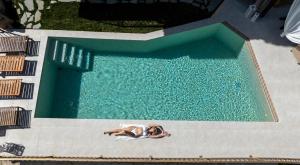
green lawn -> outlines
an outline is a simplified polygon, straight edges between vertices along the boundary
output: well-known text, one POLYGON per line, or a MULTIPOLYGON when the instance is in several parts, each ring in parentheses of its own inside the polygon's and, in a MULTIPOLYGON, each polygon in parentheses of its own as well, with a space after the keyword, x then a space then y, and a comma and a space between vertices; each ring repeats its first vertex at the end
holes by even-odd
POLYGON ((153 31, 168 27, 174 26, 208 17, 211 14, 207 12, 187 4, 140 4, 136 5, 132 4, 99 5, 91 4, 87 4, 72 2, 74 3, 59 3, 51 5, 51 10, 44 10, 41 23, 43 29, 70 30, 91 31, 114 32, 125 32, 144 33, 153 31))

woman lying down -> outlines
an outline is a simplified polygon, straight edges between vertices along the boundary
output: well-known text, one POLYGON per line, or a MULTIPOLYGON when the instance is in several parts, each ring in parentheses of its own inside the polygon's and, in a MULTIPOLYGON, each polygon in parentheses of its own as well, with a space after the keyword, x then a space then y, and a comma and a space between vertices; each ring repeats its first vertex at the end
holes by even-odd
POLYGON ((160 125, 152 124, 147 126, 141 125, 134 125, 122 128, 104 132, 104 134, 119 136, 127 136, 135 138, 143 137, 152 138, 161 138, 166 136, 170 136, 171 134, 167 133, 169 132, 164 131, 163 127, 160 125))

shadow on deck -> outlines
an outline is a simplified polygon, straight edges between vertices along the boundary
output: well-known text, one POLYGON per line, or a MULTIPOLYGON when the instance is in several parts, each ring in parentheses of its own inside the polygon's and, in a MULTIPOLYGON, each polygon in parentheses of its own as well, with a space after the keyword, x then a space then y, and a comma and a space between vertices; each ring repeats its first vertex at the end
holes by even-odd
POLYGON ((26 56, 37 56, 39 52, 40 41, 34 41, 33 39, 29 38, 27 42, 26 56))

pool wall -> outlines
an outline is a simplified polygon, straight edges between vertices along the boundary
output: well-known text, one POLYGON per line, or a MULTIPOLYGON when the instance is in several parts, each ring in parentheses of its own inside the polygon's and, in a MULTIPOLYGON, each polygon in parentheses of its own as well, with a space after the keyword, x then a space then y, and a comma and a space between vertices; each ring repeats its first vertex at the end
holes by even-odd
POLYGON ((126 40, 126 44, 122 44, 125 40, 120 40, 98 39, 75 38, 57 37, 50 37, 49 40, 56 40, 73 44, 79 46, 85 47, 87 49, 104 52, 108 52, 119 53, 123 52, 138 53, 143 53, 147 52, 154 51, 168 47, 180 45, 184 43, 192 42, 196 40, 201 40, 215 35, 221 27, 225 26, 220 23, 215 24, 196 29, 185 32, 177 33, 172 35, 161 37, 154 39, 141 42, 136 40, 126 40), (157 42, 158 39, 161 42, 157 42))
POLYGON ((155 39, 149 40, 143 42, 134 40, 126 40, 126 44, 122 44, 124 40, 97 39, 76 38, 58 37, 49 37, 49 40, 56 40, 84 47, 87 49, 104 52, 108 52, 119 53, 123 52, 140 53, 150 52, 155 51, 169 47, 173 47, 187 43, 191 43, 195 41, 202 40, 207 39, 205 38, 215 37, 223 43, 230 49, 236 52, 239 52, 245 42, 245 40, 237 34, 232 31, 228 28, 222 23, 218 23, 196 29, 178 33, 167 36, 161 37, 155 39), (159 42, 156 41, 159 40, 159 42))
POLYGON ((265 100, 266 100, 264 106, 267 106, 270 110, 269 112, 272 117, 272 121, 277 122, 279 121, 279 119, 276 112, 274 105, 272 101, 263 77, 261 71, 254 53, 249 40, 248 37, 244 46, 247 47, 248 54, 249 54, 251 58, 254 65, 251 66, 254 67, 255 67, 256 77, 255 77, 259 83, 259 87, 260 93, 263 93, 256 99, 265 100))
MULTIPOLYGON (((240 52, 242 48, 245 43, 245 39, 243 38, 239 35, 228 28, 227 27, 225 28, 218 28, 217 33, 216 31, 215 35, 217 38, 219 40, 224 44, 230 49, 235 52, 238 53, 240 52)), ((223 24, 220 26, 224 26, 223 24)))
POLYGON ((53 53, 53 40, 48 40, 46 51, 47 52, 44 61, 42 72, 41 81, 38 95, 37 102, 35 114, 35 117, 46 117, 51 115, 51 112, 53 97, 52 97, 55 90, 54 91, 56 79, 57 69, 56 65, 52 64, 51 60, 46 59, 46 58, 50 58, 49 54, 53 53))
POLYGON ((240 54, 247 54, 246 56, 240 55, 239 58, 242 58, 240 65, 244 66, 242 67, 241 67, 243 72, 247 75, 248 79, 248 81, 246 81, 247 85, 252 87, 250 91, 253 96, 254 94, 254 100, 259 103, 257 109, 256 107, 257 111, 256 113, 260 113, 260 116, 264 117, 268 117, 269 122, 270 121, 276 121, 276 118, 273 116, 272 109, 269 105, 268 98, 267 100, 267 95, 264 90, 264 86, 261 84, 265 83, 260 79, 260 73, 258 69, 253 63, 255 63, 252 58, 252 56, 247 44, 248 43, 245 43, 242 48, 240 54), (269 111, 258 111, 261 109, 266 109, 269 111))

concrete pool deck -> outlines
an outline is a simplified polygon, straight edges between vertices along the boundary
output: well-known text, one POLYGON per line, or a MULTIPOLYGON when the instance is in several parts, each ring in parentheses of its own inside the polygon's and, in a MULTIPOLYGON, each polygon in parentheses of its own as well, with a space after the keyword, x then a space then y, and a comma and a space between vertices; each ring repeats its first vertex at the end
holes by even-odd
MULTIPOLYGON (((290 51, 293 45, 285 39, 280 37, 280 22, 278 18, 283 15, 283 11, 288 9, 274 8, 263 18, 254 23, 243 17, 247 6, 236 1, 224 1, 212 18, 165 30, 144 34, 106 33, 38 30, 28 30, 24 32, 34 39, 40 41, 40 52, 38 57, 27 57, 38 61, 36 75, 17 78, 23 78, 25 82, 35 83, 33 99, 29 100, 1 100, 0 106, 20 106, 34 111, 36 102, 44 55, 48 36, 59 36, 87 38, 127 39, 144 40, 155 38, 185 30, 195 28, 214 23, 226 21, 250 38, 251 44, 279 119, 279 122, 240 122, 174 121, 148 121, 87 119, 45 119, 32 117, 31 129, 11 129, 6 131, 6 136, 0 138, 0 143, 11 142, 26 146, 23 156, 34 157, 40 156, 49 158, 49 156, 60 157, 99 157, 99 162, 103 158, 111 157, 150 158, 194 158, 200 161, 205 161, 211 158, 222 158, 234 161, 241 157, 251 161, 260 160, 254 158, 270 158, 269 161, 278 161, 289 160, 293 162, 300 162, 300 131, 299 127, 300 123, 300 68, 290 51), (163 125, 173 136, 161 139, 149 139, 125 141, 102 135, 105 130, 118 127, 124 123, 137 123, 141 124, 156 123, 163 125)), ((3 157, 12 155, 5 153, 0 153, 3 157)))

